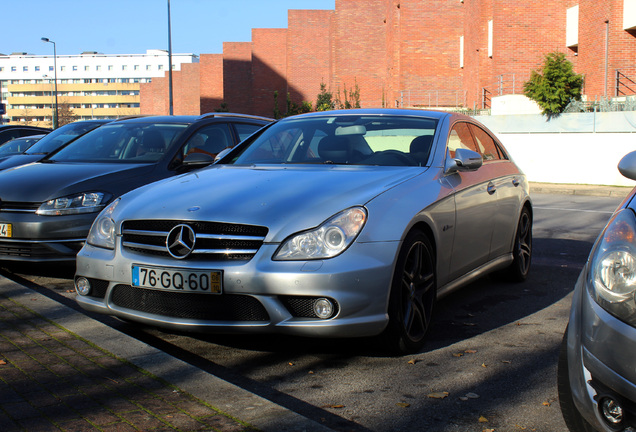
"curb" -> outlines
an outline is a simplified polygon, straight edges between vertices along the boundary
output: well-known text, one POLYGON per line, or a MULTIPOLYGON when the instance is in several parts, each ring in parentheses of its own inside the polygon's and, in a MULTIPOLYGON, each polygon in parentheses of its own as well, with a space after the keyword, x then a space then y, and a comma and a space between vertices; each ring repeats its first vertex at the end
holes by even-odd
POLYGON ((595 185, 567 184, 558 184, 546 183, 530 182, 530 193, 547 194, 576 195, 583 196, 595 196, 618 197, 623 198, 629 195, 632 190, 632 187, 615 186, 595 185))
POLYGON ((222 412, 265 432, 327 432, 331 429, 250 392, 203 371, 198 368, 171 356, 51 299, 3 277, 0 280, 0 293, 5 297, 80 338, 168 383, 182 391, 203 401, 222 412))

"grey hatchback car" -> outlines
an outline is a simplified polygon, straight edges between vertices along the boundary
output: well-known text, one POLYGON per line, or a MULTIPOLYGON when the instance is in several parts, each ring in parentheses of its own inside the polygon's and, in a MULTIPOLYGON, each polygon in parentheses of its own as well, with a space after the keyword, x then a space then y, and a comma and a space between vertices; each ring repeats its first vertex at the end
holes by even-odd
MULTIPOLYGON (((595 431, 612 432, 636 430, 636 371, 634 358, 636 348, 636 187, 619 206, 598 238, 576 284, 572 301, 569 323, 564 336, 558 364, 558 383, 560 404, 565 422, 571 432, 588 432, 595 431)), ((636 151, 625 156, 618 165, 619 170, 625 177, 636 180, 636 151)))
POLYGON ((40 161, 0 172, 0 261, 37 262, 74 262, 76 253, 82 247, 94 219, 103 208, 119 196, 143 185, 211 164, 217 152, 233 146, 271 121, 265 118, 227 113, 217 113, 198 116, 165 116, 132 118, 110 122, 78 138, 40 161))

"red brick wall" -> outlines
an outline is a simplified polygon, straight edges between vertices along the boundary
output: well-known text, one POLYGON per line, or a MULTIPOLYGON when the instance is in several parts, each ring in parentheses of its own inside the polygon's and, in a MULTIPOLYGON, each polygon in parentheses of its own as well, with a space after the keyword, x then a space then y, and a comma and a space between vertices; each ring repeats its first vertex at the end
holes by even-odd
POLYGON ((585 90, 589 100, 599 99, 605 96, 612 98, 615 94, 615 78, 617 69, 636 82, 636 33, 623 30, 623 0, 599 0, 594 2, 582 2, 579 6, 580 21, 579 40, 579 65, 580 73, 585 73, 585 90), (606 40, 609 36, 609 49, 606 54, 606 40), (607 63, 607 84, 604 78, 607 63))
POLYGON ((220 109, 224 99, 223 84, 224 80, 223 67, 223 54, 202 54, 200 57, 200 92, 201 96, 200 103, 200 113, 208 113, 220 109))
POLYGON ((285 113, 287 93, 287 79, 286 75, 287 65, 287 29, 253 29, 252 36, 252 113, 273 118, 275 101, 274 94, 278 91, 278 108, 280 112, 285 113))
POLYGON ((336 8, 334 16, 333 51, 335 72, 332 76, 331 83, 331 90, 334 95, 340 94, 340 98, 344 101, 344 91, 355 88, 356 83, 360 91, 360 99, 363 107, 382 106, 382 92, 385 85, 387 69, 387 57, 385 13, 387 0, 336 0, 336 8))
POLYGON ((176 115, 196 115, 200 114, 200 102, 201 98, 200 91, 200 67, 199 63, 181 64, 181 71, 173 71, 173 113, 176 115))
POLYGON ((229 111, 236 113, 253 114, 252 93, 252 42, 223 42, 223 77, 224 99, 228 106, 229 111))
POLYGON ((328 10, 289 10, 288 15, 287 54, 287 70, 288 90, 292 101, 299 104, 305 101, 311 102, 313 107, 320 92, 320 83, 330 84, 332 56, 331 55, 331 25, 334 11, 328 10))
MULTIPOLYGON (((292 10, 288 12, 289 29, 255 29, 249 43, 224 43, 223 54, 202 54, 200 64, 200 112, 216 110, 224 100, 230 111, 271 116, 274 108, 273 91, 279 91, 279 109, 283 112, 288 91, 294 103, 315 102, 322 81, 334 95, 344 99, 344 91, 359 87, 362 107, 371 107, 404 105, 481 107, 483 89, 489 90, 491 97, 501 94, 521 93, 532 71, 541 67, 546 54, 556 51, 565 53, 577 72, 586 75, 585 93, 591 101, 606 94, 613 97, 617 69, 636 81, 636 32, 622 30, 623 0, 526 0, 519 2, 504 0, 336 0, 334 11, 292 10), (566 13, 568 8, 579 4, 579 37, 578 54, 566 47, 566 13), (488 23, 493 20, 493 54, 488 56, 488 23), (460 36, 464 37, 464 66, 460 66, 460 36), (609 24, 609 52, 605 52, 606 20, 609 24), (606 58, 608 72, 607 83, 605 79, 606 58)), ((167 79, 161 78, 141 87, 141 113, 167 113, 167 79)), ((198 89, 188 81, 194 75, 184 67, 183 80, 178 79, 181 100, 174 105, 185 112, 196 110, 193 98, 198 89)))

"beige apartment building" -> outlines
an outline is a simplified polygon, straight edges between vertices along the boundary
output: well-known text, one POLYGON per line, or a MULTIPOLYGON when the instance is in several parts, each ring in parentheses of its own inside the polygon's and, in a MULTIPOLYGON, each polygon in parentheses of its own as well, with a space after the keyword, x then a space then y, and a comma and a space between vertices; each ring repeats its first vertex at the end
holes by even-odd
MULTIPOLYGON (((5 104, 6 112, 2 117, 2 123, 23 124, 46 126, 52 126, 57 94, 58 109, 62 104, 69 107, 75 119, 113 118, 140 114, 140 84, 151 82, 153 78, 165 76, 168 69, 168 52, 163 50, 149 50, 144 54, 130 54, 116 55, 87 52, 77 55, 42 56, 24 53, 0 54, 0 103, 5 104)), ((176 54, 172 53, 172 71, 181 71, 181 65, 187 63, 198 63, 199 57, 193 54, 176 54)))

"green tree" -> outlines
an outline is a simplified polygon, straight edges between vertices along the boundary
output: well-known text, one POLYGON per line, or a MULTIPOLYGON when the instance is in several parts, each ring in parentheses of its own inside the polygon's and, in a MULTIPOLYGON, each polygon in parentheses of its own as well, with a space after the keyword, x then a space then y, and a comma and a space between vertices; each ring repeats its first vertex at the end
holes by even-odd
POLYGON ((552 117, 561 114, 563 111, 572 100, 580 100, 583 83, 583 76, 575 73, 571 62, 566 58, 565 54, 557 52, 553 52, 546 55, 544 61, 544 65, 540 71, 532 71, 530 80, 524 83, 524 94, 529 98, 537 102, 542 109, 545 116, 552 117))
POLYGON ((316 111, 324 111, 334 109, 335 105, 334 104, 333 97, 332 93, 327 91, 326 84, 321 82, 320 87, 320 92, 317 97, 316 106, 316 111))

